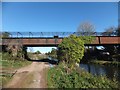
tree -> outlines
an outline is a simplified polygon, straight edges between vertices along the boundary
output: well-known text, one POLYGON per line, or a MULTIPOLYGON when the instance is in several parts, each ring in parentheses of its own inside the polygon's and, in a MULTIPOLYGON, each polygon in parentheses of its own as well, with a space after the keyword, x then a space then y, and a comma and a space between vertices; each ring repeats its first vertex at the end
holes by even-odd
POLYGON ((119 35, 120 37, 120 26, 119 26, 116 31, 118 37, 119 35))
POLYGON ((114 27, 110 27, 106 29, 105 30, 102 34, 104 36, 110 36, 115 35, 115 32, 116 28, 114 27))
POLYGON ((95 26, 89 22, 84 22, 80 24, 77 30, 78 35, 86 36, 90 36, 94 34, 95 30, 95 26))
POLYGON ((58 57, 59 55, 58 59, 62 62, 64 62, 69 65, 70 68, 73 68, 74 67, 76 63, 80 63, 80 61, 84 55, 84 42, 78 37, 74 35, 71 35, 71 36, 64 38, 61 44, 59 44, 58 49, 58 57))
POLYGON ((21 40, 17 39, 19 40, 11 40, 8 42, 6 43, 8 43, 7 47, 7 51, 11 54, 12 54, 13 57, 17 57, 24 58, 24 54, 23 47, 21 40))
POLYGON ((53 48, 51 48, 53 49, 49 52, 45 54, 53 58, 57 58, 57 49, 53 48))
MULTIPOLYGON (((114 45, 104 45, 103 48, 104 46, 104 50, 110 53, 111 58, 112 60, 112 54, 113 56, 116 52, 117 54, 117 47, 114 45)), ((115 35, 113 36, 118 35, 114 32, 116 32, 116 28, 114 27, 110 27, 106 29, 105 30, 102 34, 104 36, 112 36, 115 35)))
MULTIPOLYGON (((77 36, 78 36, 81 38, 79 39, 83 39, 81 40, 85 43, 83 44, 88 44, 93 43, 91 42, 95 39, 94 36, 96 34, 95 31, 95 26, 90 22, 84 22, 80 24, 77 30, 77 36)), ((86 54, 90 56, 90 49, 88 45, 88 49, 86 53, 88 53, 86 54)), ((92 46, 92 49, 96 48, 94 47, 96 46, 92 46)))
POLYGON ((36 51, 35 54, 41 54, 41 52, 40 51, 36 51))
MULTIPOLYGON (((120 36, 120 24, 117 30, 116 29, 117 36, 120 36)), ((118 45, 117 50, 118 48, 118 53, 120 53, 120 45, 118 45)), ((120 39, 117 40, 120 41, 120 39)))

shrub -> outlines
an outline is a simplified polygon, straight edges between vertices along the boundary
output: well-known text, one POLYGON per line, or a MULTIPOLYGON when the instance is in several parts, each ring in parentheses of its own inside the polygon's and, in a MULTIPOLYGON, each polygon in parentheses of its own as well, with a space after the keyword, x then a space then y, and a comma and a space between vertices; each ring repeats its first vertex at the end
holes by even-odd
POLYGON ((88 44, 92 43, 95 38, 94 36, 79 36, 79 38, 85 43, 83 44, 88 44))
POLYGON ((48 72, 48 88, 118 88, 118 82, 116 81, 112 81, 103 76, 94 76, 91 74, 82 70, 76 69, 73 70, 69 73, 66 72, 66 68, 67 66, 63 63, 55 67, 50 69, 48 72))
POLYGON ((71 35, 71 36, 64 38, 62 42, 58 47, 58 58, 60 61, 64 61, 65 63, 69 65, 70 68, 73 68, 74 67, 76 63, 80 63, 80 61, 82 58, 84 54, 84 44, 82 40, 78 37, 74 35, 71 35))

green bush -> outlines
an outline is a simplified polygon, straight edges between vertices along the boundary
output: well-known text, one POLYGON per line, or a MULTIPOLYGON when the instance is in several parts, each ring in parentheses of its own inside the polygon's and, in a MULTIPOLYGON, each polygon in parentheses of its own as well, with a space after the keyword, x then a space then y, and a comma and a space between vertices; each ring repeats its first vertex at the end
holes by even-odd
POLYGON ((95 38, 94 36, 79 36, 79 38, 85 43, 83 44, 88 44, 92 43, 95 38))
POLYGON ((68 73, 66 69, 67 69, 67 66, 66 65, 62 63, 55 67, 50 69, 48 72, 48 88, 118 88, 118 82, 116 81, 112 81, 108 79, 104 76, 94 76, 91 74, 82 70, 76 69, 73 70, 68 73))
POLYGON ((3 66, 1 67, 7 68, 12 67, 13 68, 17 68, 27 65, 31 64, 31 62, 26 60, 27 59, 22 60, 24 59, 17 57, 13 57, 11 54, 7 53, 2 53, 0 54, 2 57, 2 61, 1 59, 0 64, 3 66))
POLYGON ((71 67, 69 68, 73 68, 74 67, 76 63, 80 63, 80 61, 82 58, 84 54, 84 44, 82 40, 78 37, 74 35, 71 35, 71 36, 64 38, 61 44, 59 44, 58 49, 58 59, 61 61, 63 61, 71 67))
MULTIPOLYGON (((3 70, 5 70, 6 73, 10 71, 8 70, 14 70, 27 65, 31 64, 32 62, 26 60, 22 60, 22 59, 18 57, 14 57, 10 54, 5 52, 6 53, 1 52, 3 53, 0 53, 0 57, 3 57, 1 59, 3 60, 0 60, 0 65, 2 66, 3 70)), ((11 74, 4 74, 6 75, 1 75, 0 78, 1 80, 0 85, 4 85, 3 86, 10 80, 11 80, 12 76, 11 78, 11 74)))

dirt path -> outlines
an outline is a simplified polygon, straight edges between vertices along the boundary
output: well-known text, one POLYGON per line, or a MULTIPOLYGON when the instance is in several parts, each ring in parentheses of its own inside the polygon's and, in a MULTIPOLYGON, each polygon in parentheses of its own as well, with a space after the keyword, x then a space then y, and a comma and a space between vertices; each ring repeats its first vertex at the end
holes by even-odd
POLYGON ((14 75, 12 80, 4 87, 7 88, 47 88, 46 83, 46 79, 45 72, 49 66, 49 64, 45 64, 45 62, 33 62, 31 65, 18 69, 16 74, 14 75))

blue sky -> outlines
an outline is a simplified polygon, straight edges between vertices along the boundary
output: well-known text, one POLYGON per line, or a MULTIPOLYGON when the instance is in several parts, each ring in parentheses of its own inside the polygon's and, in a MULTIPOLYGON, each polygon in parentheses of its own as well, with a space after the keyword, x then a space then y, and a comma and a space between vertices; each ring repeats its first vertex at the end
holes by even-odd
POLYGON ((27 50, 29 52, 33 52, 40 51, 41 53, 45 53, 51 51, 53 49, 51 48, 55 48, 56 50, 57 47, 28 47, 27 50))
MULTIPOLYGON (((75 32, 77 29, 80 23, 85 22, 83 21, 88 21, 95 25, 96 29, 97 32, 101 32, 110 27, 110 26, 114 26, 117 27, 118 25, 118 3, 116 2, 70 2, 57 2, 45 2, 47 3, 41 2, 3 2, 2 5, 2 30, 5 31, 9 31, 13 32, 17 31, 24 32, 64 32, 75 32)), ((46 51, 51 49, 52 48, 45 50, 42 51, 46 51)), ((34 50, 36 50, 39 48, 35 49, 34 47, 34 50)))
POLYGON ((52 2, 48 3, 36 2, 18 2, 12 3, 13 2, 9 3, 3 3, 2 6, 3 13, 2 11, 3 19, 3 31, 20 31, 27 32, 25 31, 38 32, 54 32, 58 31, 65 32, 71 32, 76 31, 76 30, 80 23, 85 21, 89 21, 95 25, 96 29, 96 31, 104 31, 104 29, 109 27, 112 26, 117 26, 118 22, 117 23, 118 17, 118 9, 117 2, 111 2, 104 3, 106 2, 100 3, 101 2, 92 3, 94 2, 89 3, 85 3, 81 2, 77 3, 68 3, 70 2, 64 3, 56 3, 52 2))

